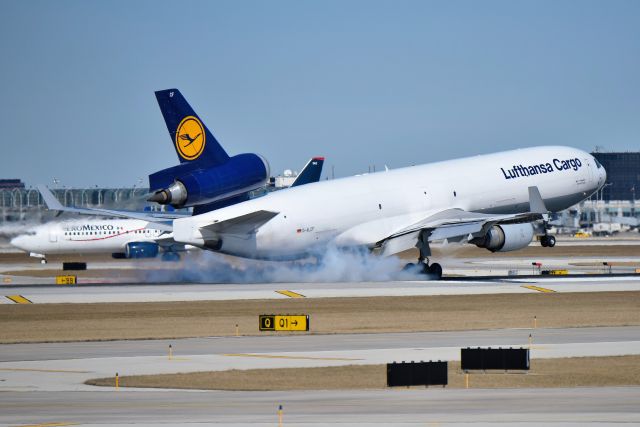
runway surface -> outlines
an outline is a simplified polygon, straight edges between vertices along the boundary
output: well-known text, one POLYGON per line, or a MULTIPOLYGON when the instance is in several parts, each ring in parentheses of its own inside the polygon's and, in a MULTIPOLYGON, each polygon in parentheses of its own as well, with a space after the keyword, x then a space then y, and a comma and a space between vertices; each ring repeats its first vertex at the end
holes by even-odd
POLYGON ((613 388, 477 390, 429 389, 362 391, 262 392, 222 392, 148 391, 144 393, 125 391, 99 393, 71 392, 48 393, 42 392, 3 394, 0 404, 0 422, 4 425, 52 423, 77 423, 83 425, 105 425, 166 426, 199 424, 241 427, 252 426, 277 426, 277 405, 283 405, 283 427, 336 425, 345 427, 386 426, 485 426, 502 425, 524 426, 541 425, 563 426, 640 424, 638 404, 639 393, 636 387, 613 388))
POLYGON ((1 286, 0 304, 13 304, 17 302, 9 296, 19 295, 34 303, 87 303, 185 301, 216 300, 270 299, 288 299, 293 295, 279 292, 285 290, 294 292, 298 297, 321 298, 392 296, 457 295, 511 293, 570 292, 640 291, 640 276, 601 276, 574 278, 544 278, 539 276, 530 278, 429 281, 413 281, 342 283, 280 283, 250 284, 136 284, 64 286, 65 285, 1 286))
POLYGON ((430 422, 448 423, 497 422, 507 423, 604 421, 615 422, 640 422, 640 388, 632 387, 556 390, 424 390, 245 392, 152 391, 140 389, 115 391, 111 388, 99 388, 83 385, 86 379, 113 375, 118 372, 122 375, 235 369, 373 364, 404 360, 458 360, 461 346, 527 346, 529 334, 533 334, 532 359, 588 355, 640 354, 640 327, 614 327, 610 328, 520 329, 474 331, 343 335, 316 335, 208 338, 174 340, 4 345, 0 347, 0 423, 7 425, 38 423, 124 424, 172 425, 204 422, 222 425, 272 425, 277 405, 285 405, 288 425, 423 425, 430 422), (169 361, 167 350, 171 341, 175 356, 169 361))
MULTIPOLYGON (((284 426, 314 426, 325 425, 355 426, 496 425, 535 425, 574 426, 592 423, 601 425, 640 424, 640 387, 619 387, 556 389, 461 390, 436 388, 383 390, 259 392, 196 391, 97 388, 83 383, 91 378, 145 374, 263 368, 331 366, 351 364, 375 364, 406 360, 458 360, 462 346, 529 346, 530 333, 532 361, 543 358, 640 354, 640 326, 621 327, 542 329, 509 329, 470 331, 332 335, 301 335, 237 337, 213 337, 192 339, 0 345, 0 425, 123 425, 148 426, 193 425, 277 426, 277 405, 284 405, 284 426), (172 360, 167 357, 169 343, 173 349, 172 360)), ((89 284, 76 286, 30 285, 29 278, 15 279, 27 285, 1 285, 0 303, 16 304, 6 296, 20 296, 34 304, 221 300, 434 295, 458 295, 510 293, 640 291, 640 277, 542 277, 450 280, 438 282, 416 281, 341 283, 195 284, 89 284)), ((480 261, 471 268, 501 271, 511 268, 513 261, 505 259, 487 267, 480 261)))
POLYGON ((93 342, 48 343, 26 344, 6 344, 1 346, 0 363, 22 361, 39 361, 120 357, 165 356, 169 344, 172 344, 175 356, 244 353, 304 352, 309 353, 329 351, 350 351, 380 349, 404 349, 408 347, 419 349, 443 347, 482 346, 505 346, 510 345, 527 346, 530 333, 534 337, 534 345, 610 342, 608 343, 640 341, 640 325, 627 327, 599 327, 544 329, 504 329, 469 331, 367 334, 256 336, 194 338, 167 340, 136 340, 93 342))

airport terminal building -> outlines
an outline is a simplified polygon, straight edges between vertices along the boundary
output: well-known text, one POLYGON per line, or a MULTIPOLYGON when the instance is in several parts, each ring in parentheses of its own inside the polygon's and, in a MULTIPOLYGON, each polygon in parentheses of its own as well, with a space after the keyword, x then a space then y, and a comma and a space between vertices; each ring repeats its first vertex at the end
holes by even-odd
POLYGON ((636 201, 636 187, 640 193, 640 152, 593 152, 592 154, 604 167, 607 172, 607 183, 600 193, 599 200, 608 201, 636 201))
MULTIPOLYGON (((148 188, 81 188, 62 188, 52 188, 51 190, 62 203, 68 206, 87 207, 114 208, 138 210, 144 209, 148 192, 148 188)), ((46 217, 44 200, 37 189, 33 187, 28 187, 19 179, 0 179, 0 222, 23 221, 29 219, 46 217)))

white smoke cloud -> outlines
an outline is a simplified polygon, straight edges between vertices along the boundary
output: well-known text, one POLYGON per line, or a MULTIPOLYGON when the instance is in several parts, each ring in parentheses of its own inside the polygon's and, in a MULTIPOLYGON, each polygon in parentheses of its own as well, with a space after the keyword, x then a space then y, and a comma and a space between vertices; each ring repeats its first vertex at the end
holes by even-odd
POLYGON ((304 260, 283 262, 273 261, 260 261, 234 258, 207 251, 197 251, 183 256, 179 264, 170 269, 162 268, 158 270, 149 269, 141 270, 142 279, 149 282, 227 283, 284 283, 301 282, 314 283, 383 281, 428 279, 426 276, 402 270, 406 262, 395 257, 383 257, 375 255, 364 249, 345 250, 329 247, 317 255, 304 260))

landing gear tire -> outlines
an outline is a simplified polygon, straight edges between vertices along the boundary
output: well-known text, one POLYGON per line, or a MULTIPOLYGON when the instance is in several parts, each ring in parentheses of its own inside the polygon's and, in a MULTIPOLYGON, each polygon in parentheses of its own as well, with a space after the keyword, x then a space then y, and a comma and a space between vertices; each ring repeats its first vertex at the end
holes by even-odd
POLYGON ((554 236, 550 235, 545 235, 547 236, 542 236, 541 241, 540 239, 541 246, 546 247, 554 247, 556 243, 556 239, 554 236))
POLYGON ((428 274, 432 276, 437 280, 441 280, 443 272, 441 265, 438 263, 434 263, 430 265, 425 269, 427 273, 428 274))
POLYGON ((43 258, 43 259, 40 260, 40 263, 43 264, 47 264, 47 260, 43 258))
POLYGON ((417 263, 409 263, 404 266, 402 270, 405 272, 410 272, 416 274, 420 274, 427 275, 436 280, 441 280, 443 272, 442 267, 439 263, 428 264, 421 261, 417 263))
POLYGON ((416 266, 416 264, 412 263, 407 263, 402 269, 402 271, 409 271, 413 270, 416 266))
POLYGON ((177 252, 167 251, 169 252, 164 252, 161 257, 162 262, 163 261, 172 262, 180 261, 180 256, 177 252))

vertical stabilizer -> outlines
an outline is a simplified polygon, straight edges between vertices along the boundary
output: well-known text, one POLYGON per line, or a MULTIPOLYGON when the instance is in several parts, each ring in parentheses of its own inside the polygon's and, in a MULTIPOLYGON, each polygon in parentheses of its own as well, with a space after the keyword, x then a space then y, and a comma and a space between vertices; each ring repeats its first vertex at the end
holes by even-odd
POLYGON ((155 92, 156 97, 180 162, 197 162, 205 166, 216 166, 224 163, 229 160, 229 156, 185 99, 178 89, 168 89, 155 92))
POLYGON ((324 162, 324 157, 314 157, 308 162, 292 184, 291 187, 294 187, 310 183, 319 182, 324 162))

